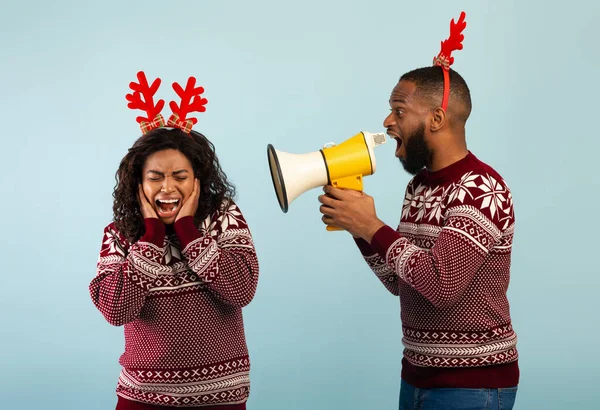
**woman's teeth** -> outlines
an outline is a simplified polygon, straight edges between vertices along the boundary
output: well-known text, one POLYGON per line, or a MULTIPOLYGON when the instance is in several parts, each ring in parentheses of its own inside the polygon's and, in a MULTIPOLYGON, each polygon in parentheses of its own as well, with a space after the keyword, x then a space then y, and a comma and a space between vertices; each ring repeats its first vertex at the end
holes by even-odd
POLYGON ((165 213, 169 213, 174 212, 177 208, 179 204, 179 199, 174 199, 162 200, 160 199, 156 201, 158 207, 161 212, 165 213))

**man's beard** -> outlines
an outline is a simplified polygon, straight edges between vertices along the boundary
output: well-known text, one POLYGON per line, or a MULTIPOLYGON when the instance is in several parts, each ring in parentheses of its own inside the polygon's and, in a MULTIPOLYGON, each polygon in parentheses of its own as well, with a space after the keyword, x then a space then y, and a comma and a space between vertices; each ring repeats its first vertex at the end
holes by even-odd
POLYGON ((403 139, 406 141, 405 149, 406 153, 406 159, 399 159, 404 169, 410 174, 415 175, 422 169, 429 164, 432 156, 432 154, 425 141, 425 126, 423 123, 415 132, 403 139))

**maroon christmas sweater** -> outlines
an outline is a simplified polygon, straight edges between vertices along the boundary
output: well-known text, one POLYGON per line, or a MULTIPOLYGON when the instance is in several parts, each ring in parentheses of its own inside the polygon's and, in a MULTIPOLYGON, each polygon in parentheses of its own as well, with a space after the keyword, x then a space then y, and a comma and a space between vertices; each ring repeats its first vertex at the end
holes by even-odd
POLYGON ((139 241, 130 244, 116 229, 112 222, 105 228, 97 268, 97 274, 89 286, 92 301, 109 323, 115 326, 124 326, 125 349, 119 360, 122 367, 116 390, 118 395, 126 399, 144 403, 186 407, 217 406, 221 409, 243 409, 249 395, 249 378, 250 362, 245 338, 242 308, 252 301, 257 285, 259 266, 251 235, 244 217, 236 204, 232 203, 228 208, 224 207, 205 219, 199 226, 195 226, 192 217, 184 217, 168 228, 156 218, 145 219, 146 232, 139 241))
POLYGON ((469 152, 465 158, 437 172, 422 171, 409 182, 405 194, 399 223, 396 229, 386 226, 377 231, 370 244, 361 239, 355 240, 367 264, 387 289, 400 300, 404 352, 401 378, 419 388, 442 387, 495 388, 515 386, 519 381, 518 355, 516 347, 517 338, 512 326, 509 305, 506 295, 510 277, 511 251, 515 221, 511 191, 500 175, 469 152))

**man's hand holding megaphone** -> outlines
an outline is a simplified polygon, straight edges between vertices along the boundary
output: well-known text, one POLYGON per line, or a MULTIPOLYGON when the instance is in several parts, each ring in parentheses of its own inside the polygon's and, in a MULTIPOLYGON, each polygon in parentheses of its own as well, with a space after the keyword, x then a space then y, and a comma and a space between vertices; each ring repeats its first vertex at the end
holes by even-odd
POLYGON ((321 204, 320 211, 323 215, 322 220, 325 224, 338 227, 347 231, 357 238, 361 238, 370 243, 373 236, 379 229, 385 225, 377 216, 373 198, 361 191, 337 188, 331 185, 326 185, 323 189, 325 193, 317 198, 321 204))

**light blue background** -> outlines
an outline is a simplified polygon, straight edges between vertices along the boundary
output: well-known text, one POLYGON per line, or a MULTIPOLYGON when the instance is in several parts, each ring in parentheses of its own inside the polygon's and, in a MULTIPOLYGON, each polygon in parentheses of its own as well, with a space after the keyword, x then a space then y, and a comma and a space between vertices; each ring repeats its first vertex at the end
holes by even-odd
MULTIPOLYGON (((342 142, 360 130, 381 131, 390 92, 402 72, 431 63, 448 31, 450 19, 467 11, 464 50, 455 52, 455 68, 464 75, 472 91, 474 110, 467 129, 470 150, 503 174, 513 191, 518 221, 509 296, 519 345, 522 376, 516 409, 597 409, 598 339, 598 233, 597 110, 600 90, 597 23, 600 19, 599 2, 491 1, 271 1, 136 1, 2 1, 0 9, 0 79, 2 215, 0 305, 2 333, 0 340, 0 407, 6 409, 114 409, 119 356, 123 347, 122 328, 111 327, 93 307, 86 288, 93 277, 103 226, 110 221, 115 169, 139 133, 134 113, 126 108, 125 94, 138 69, 163 79, 162 98, 171 99, 170 83, 195 75, 205 87, 209 103, 197 127, 214 142, 225 170, 239 189, 238 202, 252 229, 261 264, 260 280, 255 300, 244 310, 252 364, 250 409, 397 409, 401 355, 399 305, 367 268, 347 233, 326 233, 318 211, 318 188, 300 197, 284 215, 277 205, 268 170, 265 145, 272 143, 280 150, 297 153, 315 151, 328 141, 342 142)), ((375 197, 379 216, 393 226, 397 223, 403 191, 409 179, 393 156, 394 143, 378 148, 378 173, 365 179, 365 191, 375 197)))

